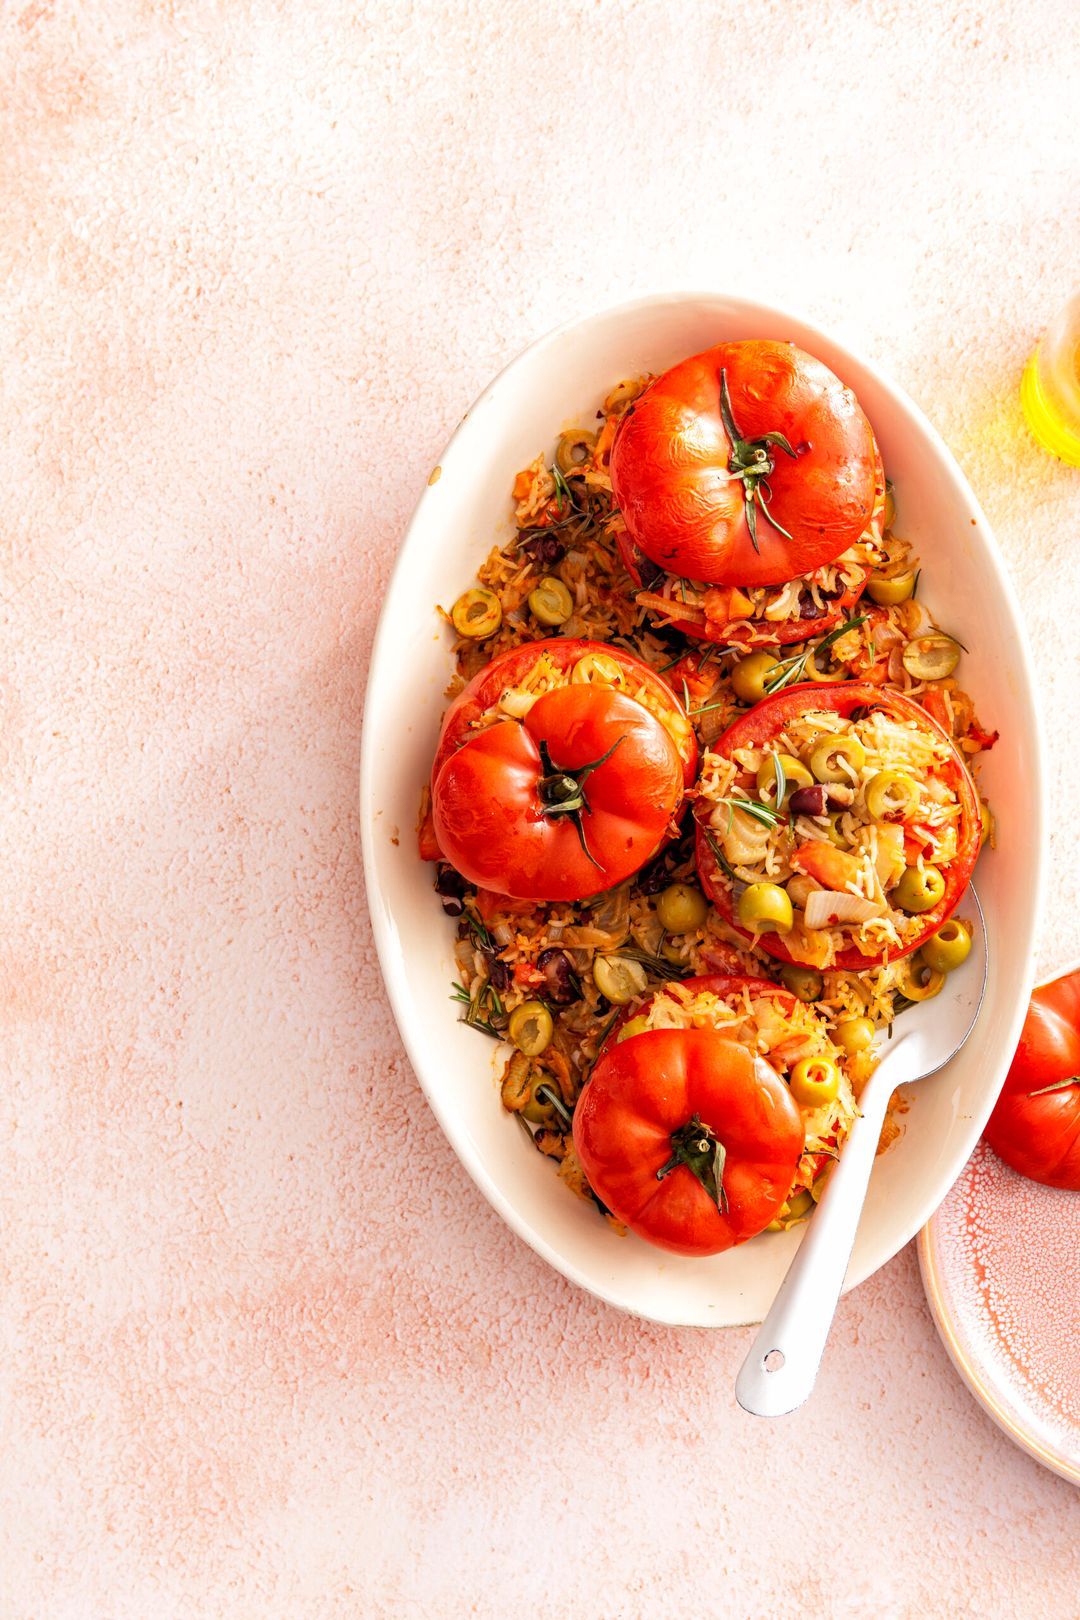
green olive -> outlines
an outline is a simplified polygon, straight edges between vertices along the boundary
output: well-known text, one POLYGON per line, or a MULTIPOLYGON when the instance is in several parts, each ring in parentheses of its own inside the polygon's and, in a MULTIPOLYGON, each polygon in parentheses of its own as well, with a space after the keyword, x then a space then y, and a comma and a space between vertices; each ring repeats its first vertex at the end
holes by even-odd
POLYGON ((813 778, 803 763, 792 755, 782 752, 777 755, 769 754, 758 769, 756 780, 759 799, 771 806, 775 804, 777 778, 775 760, 779 759, 785 778, 785 804, 791 792, 799 788, 813 785, 813 778))
POLYGON ((892 769, 879 772, 866 784, 865 795, 867 810, 875 821, 901 822, 911 819, 918 810, 920 802, 920 788, 916 781, 906 773, 892 769))
POLYGON ((811 1194, 808 1189, 801 1189, 790 1197, 782 1208, 779 1215, 780 1229, 806 1218, 811 1212, 814 1206, 811 1194))
POLYGON ((915 638, 907 643, 901 655, 903 665, 908 674, 920 681, 944 679, 952 675, 960 660, 961 648, 954 638, 940 631, 934 631, 915 638))
POLYGON ((538 1095, 542 1089, 553 1095, 556 1089, 553 1084, 550 1076, 541 1071, 534 1075, 530 1084, 527 1100, 520 1111, 526 1120, 537 1125, 550 1124, 555 1118, 556 1110, 549 1097, 538 1095))
POLYGON ((551 1042, 554 1028, 552 1016, 547 1007, 540 1001, 528 1001, 519 1006, 509 1015, 508 1030, 510 1038, 525 1056, 534 1057, 543 1052, 551 1042))
POLYGON ((849 772, 844 770, 841 761, 845 761, 856 775, 865 764, 866 751, 860 740, 854 735, 828 735, 815 742, 809 753, 809 764, 815 778, 820 783, 849 783, 851 778, 849 772))
POLYGON ((573 596, 564 582, 552 576, 545 576, 529 594, 528 601, 530 609, 537 620, 546 626, 554 627, 564 624, 571 616, 574 606, 573 596))
POLYGON ((585 429, 573 429, 561 434, 558 441, 555 458, 557 466, 564 475, 578 470, 590 459, 596 443, 596 434, 585 429))
POLYGON ((908 570, 891 576, 875 573, 871 574, 866 592, 875 603, 888 606, 896 605, 910 598, 914 591, 916 574, 913 570, 908 570))
POLYGON ((793 909, 790 899, 784 890, 777 885, 765 881, 749 885, 739 897, 737 908, 738 921, 745 927, 758 932, 776 931, 782 933, 789 932, 793 925, 793 909))
POLYGON ((618 1031, 616 1037, 616 1044, 648 1030, 648 1017, 639 1014, 625 1022, 618 1031))
POLYGON ((624 687, 625 683, 625 676, 622 668, 615 658, 605 653, 586 653, 573 667, 570 678, 572 684, 592 684, 602 686, 624 687))
POLYGON ((592 968, 592 975, 597 988, 606 999, 614 1005, 626 1005, 646 989, 647 975, 643 964, 631 958, 613 955, 595 957, 592 968))
POLYGON ((791 1071, 789 1083, 792 1096, 801 1106, 813 1109, 821 1107, 835 1100, 839 1090, 840 1080, 840 1069, 834 1060, 824 1055, 801 1059, 791 1071))
POLYGON ((883 529, 890 529, 895 520, 896 508, 894 493, 891 485, 887 482, 884 502, 883 519, 883 529))
POLYGON ((910 956, 902 959, 894 965, 894 986, 907 1001, 921 1002, 932 998, 938 994, 945 984, 945 973, 931 969, 921 958, 921 954, 917 952, 910 956))
POLYGON ((829 1163, 816 1177, 810 1189, 811 1196, 815 1205, 820 1201, 832 1173, 834 1167, 833 1163, 829 1163))
POLYGON ((607 416, 621 415, 641 392, 643 384, 641 379, 628 379, 621 382, 612 389, 603 401, 603 410, 607 416))
POLYGON ((839 829, 840 813, 828 816, 827 823, 822 829, 825 839, 836 847, 844 849, 849 848, 849 841, 839 829))
POLYGON ((993 847, 993 841, 995 834, 995 819, 986 802, 980 800, 980 819, 981 823, 980 850, 990 841, 993 847))
POLYGON ((455 603, 451 611, 451 619, 459 635, 471 639, 482 640, 494 635, 502 623, 502 610, 498 599, 493 592, 484 588, 475 588, 465 592, 455 603))
POLYGON ((930 938, 924 942, 919 953, 928 968, 934 971, 947 974, 957 968, 967 959, 972 947, 971 935, 965 925, 957 919, 950 919, 930 938))
POLYGON ((922 869, 912 866, 907 868, 889 895, 889 902, 907 913, 917 915, 927 912, 939 903, 945 892, 945 879, 937 867, 929 865, 922 869))
POLYGON ((663 928, 673 934, 680 934, 701 928, 708 914, 708 905, 700 889, 685 883, 674 883, 659 895, 656 904, 657 916, 663 928))
POLYGON ((795 964, 786 964, 782 967, 780 977, 785 987, 802 1002, 811 1003, 819 999, 823 993, 824 983, 821 973, 795 964))
POLYGON ((835 1032, 836 1041, 847 1054, 853 1055, 867 1049, 872 1043, 875 1037, 875 1027, 871 1020, 863 1015, 843 1020, 837 1026, 835 1032))
POLYGON ((778 661, 769 652, 759 651, 750 654, 736 663, 731 671, 731 684, 737 698, 744 704, 752 705, 762 700, 767 694, 765 682, 770 673, 779 667, 778 661))

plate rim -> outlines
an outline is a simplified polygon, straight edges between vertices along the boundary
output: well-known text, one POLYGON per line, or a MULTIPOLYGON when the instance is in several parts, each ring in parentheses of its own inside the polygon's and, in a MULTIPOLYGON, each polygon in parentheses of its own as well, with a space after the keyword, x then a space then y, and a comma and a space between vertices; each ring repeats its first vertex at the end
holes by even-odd
MULTIPOLYGON (((916 1247, 921 1280, 935 1326, 943 1345, 963 1383, 994 1423, 1017 1445, 1041 1464, 1070 1483, 1080 1486, 1080 1442, 1075 1462, 1028 1431, 1006 1409, 995 1392, 994 1381, 976 1366, 974 1357, 964 1348, 959 1331, 945 1303, 940 1273, 934 1250, 935 1241, 940 1242, 938 1226, 941 1205, 918 1232, 916 1247)), ((1033 983, 1033 992, 1080 970, 1080 957, 1033 983)))
MULTIPOLYGON (((750 319, 757 315, 794 324, 829 347, 837 348, 876 379, 931 443, 962 490, 984 538, 1000 591, 1019 631, 1017 642, 1034 721, 1034 749, 1039 768, 1032 934, 1022 984, 1028 995, 1034 979, 1035 938, 1044 900, 1046 860, 1045 725, 1035 697, 1038 689, 1028 635, 1017 592, 994 532, 960 464, 928 417, 900 384, 860 350, 789 307, 748 298, 741 290, 670 288, 589 310, 547 330, 515 352, 485 385, 460 418, 439 453, 435 466, 440 469, 471 416, 483 408, 506 374, 574 331, 601 319, 633 316, 653 308, 715 303, 736 306, 750 319)), ((411 1009, 396 973, 390 970, 389 930, 383 917, 367 905, 383 981, 399 1033, 419 1085, 454 1153, 480 1192, 515 1234, 571 1282, 623 1313, 671 1326, 740 1327, 756 1325, 756 1315, 734 1321, 687 1320, 685 1311, 658 1312, 625 1302, 598 1279, 587 1275, 526 1220, 493 1182, 479 1156, 458 1141, 439 1098, 428 1088, 410 1026, 411 1009)), ((386 609, 407 572, 413 535, 421 526, 436 489, 430 480, 421 490, 403 534, 384 593, 367 671, 361 721, 358 794, 364 878, 367 893, 379 892, 375 852, 377 811, 368 803, 375 745, 373 727, 367 724, 375 673, 384 665, 392 634, 386 609)), ((928 1214, 904 1225, 888 1243, 888 1252, 876 1264, 853 1267, 844 1283, 845 1295, 891 1261, 924 1228, 928 1214)), ((939 1205, 955 1183, 955 1176, 937 1198, 939 1205)))

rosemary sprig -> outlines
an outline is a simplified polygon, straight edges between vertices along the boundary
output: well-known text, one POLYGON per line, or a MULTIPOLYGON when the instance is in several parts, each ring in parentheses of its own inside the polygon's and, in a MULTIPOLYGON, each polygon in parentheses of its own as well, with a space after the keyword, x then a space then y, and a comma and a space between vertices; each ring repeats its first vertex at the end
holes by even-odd
POLYGON ((780 662, 764 681, 765 690, 771 695, 799 681, 803 677, 809 659, 826 650, 848 632, 867 622, 868 615, 860 615, 837 626, 815 644, 807 646, 802 652, 780 662))
POLYGON ((735 810, 740 810, 755 820, 771 829, 779 825, 787 825, 788 818, 775 808, 754 800, 731 797, 723 797, 712 802, 729 808, 729 830, 732 823, 735 810))
POLYGON ((572 1114, 550 1085, 543 1083, 535 1088, 534 1095, 539 1098, 546 1099, 558 1114, 566 1129, 570 1129, 572 1125, 572 1114))
POLYGON ((553 463, 550 470, 559 499, 560 515, 568 508, 575 510, 575 504, 568 484, 558 465, 553 463))
POLYGON ((617 954, 639 962, 655 977, 663 979, 681 979, 693 972, 690 966, 672 962, 648 952, 637 946, 623 945, 618 948, 617 954))
POLYGON ((703 833, 711 853, 723 872, 729 879, 733 885, 739 882, 737 875, 727 859, 722 847, 712 831, 706 828, 703 833))
POLYGON ((776 752, 773 757, 776 793, 776 804, 777 810, 784 803, 787 781, 786 774, 780 754, 776 752))

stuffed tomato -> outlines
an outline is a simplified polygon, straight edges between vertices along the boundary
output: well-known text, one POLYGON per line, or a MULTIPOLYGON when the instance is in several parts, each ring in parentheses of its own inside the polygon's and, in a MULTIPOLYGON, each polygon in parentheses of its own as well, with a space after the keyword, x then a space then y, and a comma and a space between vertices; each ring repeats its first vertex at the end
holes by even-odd
POLYGON ((611 888, 633 875, 671 835, 697 765, 697 746, 691 724, 673 691, 649 667, 620 648, 576 640, 552 639, 513 647, 484 668, 453 702, 444 720, 431 776, 431 823, 422 840, 422 852, 445 859, 474 885, 522 900, 576 900, 611 888))
MULTIPOLYGON (((672 982, 625 1016, 608 1037, 573 1113, 573 1146, 593 1192, 613 1214, 649 1243, 682 1254, 717 1254, 762 1232, 784 1210, 806 1150, 805 1125, 790 1085, 756 1059, 759 1013, 765 1026, 781 1030, 797 1003, 771 983, 740 975, 672 982)), ((822 1042, 788 1031, 789 1055, 805 1049, 807 1074, 824 1074, 822 1042)))
POLYGON ((636 600, 661 622, 699 639, 748 648, 786 643, 820 635, 840 621, 859 598, 871 569, 887 564, 885 476, 874 435, 854 396, 826 366, 789 343, 760 341, 725 343, 681 363, 653 382, 623 414, 610 455, 611 489, 620 514, 616 531, 625 564, 639 590, 636 600))
MULTIPOLYGON (((981 844, 982 815, 971 777, 951 740, 917 703, 897 692, 861 682, 830 686, 800 684, 763 700, 729 727, 705 757, 695 806, 698 868, 704 889, 722 914, 749 940, 779 959, 818 968, 861 969, 904 958, 929 942, 955 910, 968 883, 981 844)), ((927 983, 911 969, 903 993, 920 1000, 927 983)))

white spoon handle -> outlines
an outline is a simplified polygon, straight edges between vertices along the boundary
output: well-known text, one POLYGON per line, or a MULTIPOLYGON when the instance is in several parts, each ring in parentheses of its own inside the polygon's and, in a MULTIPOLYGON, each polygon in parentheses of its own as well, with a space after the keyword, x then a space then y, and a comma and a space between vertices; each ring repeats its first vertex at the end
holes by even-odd
POLYGON ((762 1416, 778 1416, 792 1411, 805 1401, 813 1387, 842 1289, 889 1099, 895 1084, 886 1069, 895 1075, 895 1064, 882 1064, 865 1087, 859 1102, 861 1117, 855 1120, 820 1201, 810 1219, 797 1252, 737 1377, 736 1398, 745 1411, 762 1416))

